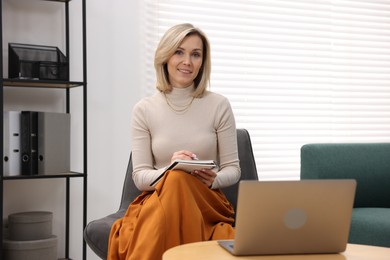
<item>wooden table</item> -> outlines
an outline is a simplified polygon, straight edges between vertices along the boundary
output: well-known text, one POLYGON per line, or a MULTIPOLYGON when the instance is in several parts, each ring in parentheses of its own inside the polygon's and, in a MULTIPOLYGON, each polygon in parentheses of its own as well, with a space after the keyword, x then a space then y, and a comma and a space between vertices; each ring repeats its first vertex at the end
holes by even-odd
POLYGON ((249 256, 235 257, 218 245, 217 241, 207 241, 205 242, 200 242, 181 245, 170 249, 165 252, 163 256, 163 260, 206 260, 210 259, 215 260, 253 259, 265 260, 263 259, 276 260, 352 260, 390 260, 390 248, 352 244, 348 244, 345 252, 338 254, 322 254, 300 255, 285 255, 263 256, 249 256))

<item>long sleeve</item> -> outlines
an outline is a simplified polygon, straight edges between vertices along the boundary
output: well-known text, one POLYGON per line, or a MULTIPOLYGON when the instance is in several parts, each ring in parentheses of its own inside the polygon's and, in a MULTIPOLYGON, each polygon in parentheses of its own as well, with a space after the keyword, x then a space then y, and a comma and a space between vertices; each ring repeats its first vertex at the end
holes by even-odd
POLYGON ((133 170, 133 178, 136 185, 138 189, 143 190, 152 190, 155 188, 150 185, 158 176, 162 174, 165 168, 158 169, 154 168, 154 164, 153 155, 151 149, 151 135, 147 124, 147 120, 143 106, 136 105, 133 110, 132 123, 132 148, 133 170))
POLYGON ((219 153, 219 157, 220 169, 217 173, 217 177, 214 182, 212 186, 213 189, 226 187, 231 185, 235 183, 239 180, 241 171, 240 170, 238 156, 237 140, 237 136, 234 116, 232 110, 228 101, 226 101, 219 109, 220 116, 219 117, 219 123, 217 129, 218 149, 219 153))

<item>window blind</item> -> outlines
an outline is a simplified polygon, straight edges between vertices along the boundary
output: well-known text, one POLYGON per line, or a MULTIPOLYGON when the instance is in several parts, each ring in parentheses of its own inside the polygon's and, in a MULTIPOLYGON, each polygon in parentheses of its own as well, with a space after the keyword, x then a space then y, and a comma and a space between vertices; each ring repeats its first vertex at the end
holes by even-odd
POLYGON ((144 94, 149 95, 155 91, 155 74, 153 64, 154 52, 160 38, 167 29, 178 23, 189 22, 200 28, 208 35, 211 45, 212 65, 211 90, 225 95, 230 101, 234 111, 238 128, 247 128, 250 134, 260 179, 299 179, 301 146, 306 143, 341 142, 390 142, 390 0, 353 0, 349 1, 335 0, 244 0, 240 1, 226 0, 145 0, 141 7, 143 47, 144 94))

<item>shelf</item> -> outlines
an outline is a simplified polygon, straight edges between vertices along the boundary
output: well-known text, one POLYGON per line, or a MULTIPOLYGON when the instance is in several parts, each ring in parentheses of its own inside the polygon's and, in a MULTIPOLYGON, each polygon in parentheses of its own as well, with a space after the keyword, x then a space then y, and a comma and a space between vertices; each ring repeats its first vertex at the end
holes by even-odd
POLYGON ((17 79, 11 79, 5 78, 4 77, 3 82, 4 87, 12 87, 43 88, 59 88, 64 89, 78 87, 84 85, 84 82, 65 81, 43 80, 39 80, 17 79))
POLYGON ((57 178, 76 177, 85 177, 85 174, 76 172, 70 172, 68 173, 53 174, 43 175, 26 175, 8 176, 3 176, 3 180, 12 180, 31 179, 44 179, 57 178))
POLYGON ((72 0, 42 0, 45 1, 58 2, 69 2, 72 0))
MULTIPOLYGON (((72 131, 82 132, 83 142, 81 153, 83 157, 82 165, 73 168, 82 172, 68 171, 54 174, 3 176, 4 170, 0 168, 0 194, 1 198, 0 213, 2 220, 0 224, 0 237, 3 237, 5 225, 4 216, 9 210, 8 205, 12 205, 13 199, 13 194, 19 194, 20 189, 4 191, 5 185, 12 186, 16 180, 28 183, 35 181, 41 187, 39 182, 46 182, 43 180, 64 180, 64 200, 61 204, 64 209, 64 216, 59 216, 60 220, 64 219, 63 232, 63 246, 64 256, 60 256, 58 260, 71 260, 76 258, 84 260, 87 258, 86 241, 82 240, 82 255, 78 256, 70 257, 70 251, 74 252, 73 247, 79 246, 71 243, 71 235, 82 236, 84 229, 87 224, 87 161, 87 97, 87 64, 86 55, 87 51, 86 40, 86 0, 72 1, 70 0, 38 0, 42 6, 44 1, 51 7, 55 8, 59 15, 52 14, 58 18, 50 29, 62 32, 62 36, 58 40, 63 43, 66 52, 65 56, 69 57, 69 50, 74 50, 70 44, 75 42, 70 40, 70 36, 74 30, 78 36, 74 39, 79 42, 74 46, 82 48, 82 55, 78 57, 75 62, 82 66, 82 76, 75 78, 79 81, 69 81, 69 78, 61 78, 67 80, 51 79, 42 80, 38 79, 16 78, 9 77, 1 71, 0 82, 0 102, 3 110, 9 106, 17 106, 19 110, 34 110, 37 105, 41 106, 40 99, 30 101, 28 94, 36 91, 33 89, 39 89, 39 93, 44 93, 54 91, 67 92, 62 94, 58 100, 53 100, 54 104, 48 103, 48 108, 50 111, 53 104, 54 111, 58 102, 58 106, 64 103, 63 112, 69 112, 71 106, 75 103, 78 115, 82 116, 82 123, 80 128, 77 123, 77 129, 72 129, 72 131), (69 214, 74 210, 73 203, 73 196, 78 197, 77 201, 82 202, 82 229, 70 232, 71 227, 76 230, 76 226, 69 225, 74 218, 75 214, 69 214), (73 189, 73 180, 78 180, 82 184, 82 188, 73 189), (4 98, 4 89, 7 93, 15 91, 17 95, 9 95, 4 98), (70 102, 76 96, 76 102, 70 102), (19 93, 27 93, 27 95, 19 95, 19 93), (78 35, 79 29, 81 30, 81 35, 78 35), (74 92, 73 88, 78 88, 74 92), (73 21, 79 19, 79 21, 73 21)), ((1 1, 0 2, 0 19, 4 19, 3 14, 11 15, 15 12, 17 15, 21 15, 29 8, 20 5, 10 8, 7 4, 5 10, 1 1)), ((32 16, 20 21, 21 24, 27 23, 37 20, 41 14, 44 15, 53 9, 45 9, 44 11, 32 12, 32 16)), ((36 35, 26 33, 16 30, 12 32, 12 36, 17 35, 23 42, 27 42, 36 35)), ((4 38, 0 43, 1 48, 0 57, 4 61, 4 43, 11 39, 4 38)), ((2 255, 4 247, 0 240, 0 260, 3 259, 2 255)), ((49 201, 47 206, 55 206, 56 210, 58 205, 52 205, 56 201, 49 201)), ((23 26, 11 26, 10 31, 14 27, 18 29, 23 29, 23 26)), ((2 146, 4 144, 3 129, 1 129, 0 134, 3 138, 2 146)), ((1 33, 3 34, 4 23, 0 27, 1 33)), ((2 116, 0 122, 4 124, 2 116)), ((62 252, 62 247, 58 246, 62 252)), ((30 208, 35 206, 28 205, 30 208)), ((39 7, 33 10, 37 11, 39 7)), ((48 34, 50 37, 50 30, 48 34)), ((46 95, 42 97, 45 99, 46 95)))

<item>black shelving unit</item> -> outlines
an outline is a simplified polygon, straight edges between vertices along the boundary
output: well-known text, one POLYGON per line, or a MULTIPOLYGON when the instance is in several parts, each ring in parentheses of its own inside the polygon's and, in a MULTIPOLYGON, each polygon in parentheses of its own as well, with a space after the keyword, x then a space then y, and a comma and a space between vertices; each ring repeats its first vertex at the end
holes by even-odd
MULTIPOLYGON (((74 2, 81 1, 81 13, 82 39, 79 41, 82 46, 82 69, 83 67, 82 81, 64 81, 42 80, 10 79, 4 78, 3 66, 1 66, 0 73, 0 104, 2 111, 0 114, 0 136, 4 136, 3 135, 4 88, 29 88, 56 89, 64 93, 66 100, 66 113, 70 113, 70 91, 74 88, 82 88, 82 100, 83 111, 79 113, 83 113, 83 153, 83 172, 72 172, 53 175, 32 175, 4 176, 3 169, 3 160, 4 156, 3 149, 0 149, 1 160, 0 171, 0 195, 1 199, 0 214, 1 218, 0 233, 0 238, 4 236, 3 209, 3 203, 7 198, 4 197, 4 182, 23 180, 33 180, 59 178, 64 179, 66 184, 65 205, 65 255, 63 259, 69 259, 69 243, 70 239, 69 235, 71 203, 70 198, 70 180, 73 178, 82 178, 83 184, 82 198, 83 204, 83 221, 82 219, 83 226, 79 233, 80 237, 83 238, 83 231, 87 223, 87 53, 86 48, 87 44, 86 33, 86 0, 41 0, 44 1, 58 2, 59 5, 64 5, 65 26, 64 31, 65 35, 66 57, 70 58, 69 23, 69 3, 74 2)), ((3 0, 0 0, 0 26, 1 30, 0 37, 0 44, 1 48, 0 57, 1 65, 3 61, 3 0)), ((86 244, 83 239, 82 252, 82 259, 86 260, 86 244)), ((3 252, 3 244, 1 241, 0 246, 0 252, 3 252)), ((1 137, 1 147, 4 147, 4 141, 1 137)), ((0 253, 0 259, 3 259, 2 253, 0 253)))

